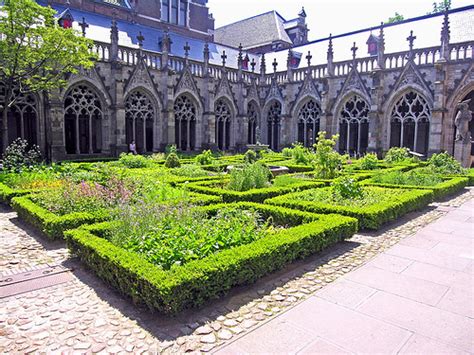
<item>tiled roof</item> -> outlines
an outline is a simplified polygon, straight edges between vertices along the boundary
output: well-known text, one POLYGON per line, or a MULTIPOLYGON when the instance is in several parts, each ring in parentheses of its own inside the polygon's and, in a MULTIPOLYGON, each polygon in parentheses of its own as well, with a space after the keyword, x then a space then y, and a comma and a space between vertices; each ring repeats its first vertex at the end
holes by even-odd
POLYGON ((285 20, 275 11, 271 11, 266 13, 262 14, 236 22, 216 29, 214 35, 215 42, 237 47, 241 43, 244 48, 251 48, 270 44, 276 41, 282 41, 291 44, 292 42, 285 30, 284 24, 285 20))
MULTIPOLYGON (((410 34, 410 30, 413 30, 413 34, 417 37, 414 43, 414 49, 428 47, 439 46, 443 19, 443 13, 432 16, 422 16, 418 18, 409 19, 402 22, 385 26, 384 30, 385 38, 385 53, 394 53, 408 50, 408 43, 406 39, 410 34)), ((357 57, 366 57, 368 56, 366 43, 371 34, 379 36, 379 26, 374 26, 371 30, 370 28, 341 35, 333 36, 333 43, 334 61, 341 61, 350 60, 352 57, 351 47, 355 41, 358 48, 357 57)), ((474 41, 474 6, 451 10, 449 15, 450 27, 450 43, 457 43, 469 41, 474 41)), ((308 51, 312 51, 312 65, 325 64, 327 60, 328 38, 322 38, 301 46, 293 47, 294 51, 306 54, 308 51)), ((275 57, 280 64, 286 63, 287 55, 287 50, 266 54, 267 62, 272 61, 275 57)), ((302 60, 299 67, 307 66, 306 61, 302 60)))

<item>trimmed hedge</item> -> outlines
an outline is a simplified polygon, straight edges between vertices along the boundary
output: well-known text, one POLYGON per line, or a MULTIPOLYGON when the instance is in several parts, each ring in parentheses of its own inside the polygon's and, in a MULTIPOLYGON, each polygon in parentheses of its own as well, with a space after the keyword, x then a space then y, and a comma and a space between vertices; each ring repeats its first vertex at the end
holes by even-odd
MULTIPOLYGON (((390 202, 384 203, 378 203, 364 207, 340 206, 330 204, 322 202, 310 201, 304 201, 299 197, 304 196, 305 191, 279 196, 265 201, 265 203, 317 213, 336 213, 357 218, 361 229, 378 229, 385 223, 392 221, 409 212, 422 208, 432 202, 434 193, 430 190, 409 190, 407 189, 394 196, 390 202)), ((373 188, 380 189, 380 193, 383 193, 384 188, 372 187, 373 188)))
POLYGON ((370 179, 362 182, 362 184, 370 186, 375 186, 387 188, 398 188, 416 190, 429 190, 433 191, 433 196, 434 200, 439 200, 462 190, 468 185, 469 179, 464 177, 455 177, 453 178, 449 178, 438 184, 433 186, 423 186, 407 185, 387 184, 371 182, 370 179))
MULTIPOLYGON (((29 196, 16 197, 12 199, 12 207, 17 212, 19 217, 39 230, 50 239, 62 239, 65 230, 77 228, 82 225, 95 223, 107 220, 110 214, 105 210, 92 212, 76 212, 60 216, 52 213, 31 200, 31 196, 29 196)), ((205 205, 221 203, 223 199, 219 196, 208 196, 191 192, 189 195, 189 200, 191 204, 205 205)))
MULTIPOLYGON (((72 253, 76 255, 101 278, 124 295, 128 296, 136 303, 144 304, 151 309, 166 313, 176 313, 184 309, 201 306, 207 300, 219 297, 235 286, 254 282, 263 276, 281 268, 295 260, 318 252, 332 244, 351 236, 357 229, 356 219, 335 215, 319 215, 282 208, 251 203, 237 203, 233 206, 254 209, 268 215, 272 215, 275 219, 300 224, 284 230, 280 230, 254 242, 220 252, 200 260, 193 261, 181 266, 173 266, 170 270, 165 271, 146 261, 139 255, 117 247, 101 236, 107 235, 110 223, 82 227, 65 233, 68 246, 72 253)), ((208 208, 209 213, 230 205, 217 205, 208 208)))
POLYGON ((17 196, 21 196, 29 194, 33 191, 29 189, 13 189, 10 187, 0 182, 0 203, 10 204, 12 198, 17 196))
MULTIPOLYGON (((235 191, 219 187, 216 187, 216 181, 206 181, 186 184, 188 189, 195 192, 208 195, 216 195, 222 197, 223 202, 236 202, 240 201, 257 202, 262 202, 266 199, 291 192, 313 188, 321 187, 326 184, 323 182, 303 180, 301 183, 297 183, 283 187, 272 187, 256 189, 252 189, 247 191, 235 191)), ((222 180, 223 184, 229 180, 222 180)))

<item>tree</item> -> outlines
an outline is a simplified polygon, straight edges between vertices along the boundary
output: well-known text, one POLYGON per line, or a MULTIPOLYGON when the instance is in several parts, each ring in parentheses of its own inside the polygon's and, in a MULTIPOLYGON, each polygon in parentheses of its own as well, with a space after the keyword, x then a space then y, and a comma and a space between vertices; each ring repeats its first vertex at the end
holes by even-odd
POLYGON ((404 20, 404 16, 400 14, 397 12, 395 12, 394 16, 389 18, 387 21, 387 23, 394 23, 399 22, 404 20))
POLYGON ((44 91, 62 87, 67 83, 66 77, 67 73, 77 73, 80 67, 89 68, 94 65, 94 57, 91 51, 92 41, 83 37, 76 31, 72 29, 65 29, 58 25, 54 17, 56 11, 50 8, 39 5, 33 0, 5 0, 1 10, 0 23, 0 107, 2 122, 1 126, 2 150, 5 150, 8 143, 8 130, 7 121, 9 108, 14 104, 18 93, 26 94, 44 91))
POLYGON ((429 14, 434 14, 438 13, 443 12, 450 9, 451 7, 451 0, 443 0, 438 3, 434 2, 433 1, 432 7, 433 5, 433 11, 428 13, 429 14))

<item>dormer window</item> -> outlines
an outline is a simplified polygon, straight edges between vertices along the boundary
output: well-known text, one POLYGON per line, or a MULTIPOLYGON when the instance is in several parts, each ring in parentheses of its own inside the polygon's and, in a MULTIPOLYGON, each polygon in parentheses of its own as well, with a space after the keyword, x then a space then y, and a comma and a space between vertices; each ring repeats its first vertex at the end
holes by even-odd
POLYGON ((371 34, 370 35, 366 43, 368 47, 368 54, 372 56, 374 56, 378 54, 379 37, 378 39, 378 37, 371 34))
POLYGON ((183 0, 162 0, 161 5, 161 20, 173 24, 183 26, 187 26, 187 13, 188 7, 187 1, 183 0))
POLYGON ((59 26, 60 26, 66 29, 72 28, 72 27, 74 20, 73 16, 72 15, 69 10, 69 8, 59 15, 58 22, 59 26))

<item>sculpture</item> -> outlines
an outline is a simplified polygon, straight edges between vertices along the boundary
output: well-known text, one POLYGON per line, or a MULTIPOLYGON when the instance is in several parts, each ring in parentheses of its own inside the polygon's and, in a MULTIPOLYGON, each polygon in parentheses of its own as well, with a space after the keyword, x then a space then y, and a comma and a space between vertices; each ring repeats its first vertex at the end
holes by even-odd
POLYGON ((469 110, 469 105, 470 99, 461 102, 455 107, 459 110, 455 118, 454 122, 456 129, 456 136, 455 141, 460 141, 464 143, 470 143, 471 139, 469 128, 469 123, 472 119, 472 111, 469 110))

